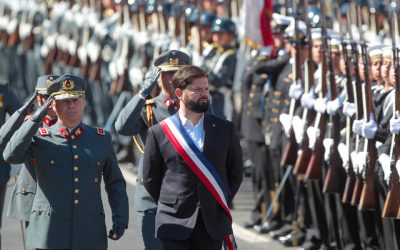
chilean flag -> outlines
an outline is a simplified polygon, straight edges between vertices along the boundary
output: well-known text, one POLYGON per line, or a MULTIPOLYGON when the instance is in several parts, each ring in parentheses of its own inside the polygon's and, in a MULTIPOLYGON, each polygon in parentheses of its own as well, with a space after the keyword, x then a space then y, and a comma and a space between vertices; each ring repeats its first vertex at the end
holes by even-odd
POLYGON ((273 38, 271 28, 271 24, 273 9, 272 0, 248 0, 244 1, 245 17, 245 36, 246 40, 252 47, 261 46, 273 46, 273 38))

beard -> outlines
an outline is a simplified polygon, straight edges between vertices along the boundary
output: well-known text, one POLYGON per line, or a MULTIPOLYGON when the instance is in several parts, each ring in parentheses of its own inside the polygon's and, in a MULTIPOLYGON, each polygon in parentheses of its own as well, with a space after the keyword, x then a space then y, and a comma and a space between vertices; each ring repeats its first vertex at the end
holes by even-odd
POLYGON ((187 109, 193 112, 198 113, 204 113, 208 110, 209 104, 209 99, 207 98, 201 98, 196 101, 191 100, 187 98, 184 101, 184 103, 187 109))

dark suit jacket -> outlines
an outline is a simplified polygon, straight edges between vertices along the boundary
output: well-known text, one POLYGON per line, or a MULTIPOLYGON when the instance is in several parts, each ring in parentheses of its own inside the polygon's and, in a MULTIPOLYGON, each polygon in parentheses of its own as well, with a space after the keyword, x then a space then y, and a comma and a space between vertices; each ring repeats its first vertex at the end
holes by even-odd
MULTIPOLYGON (((208 190, 195 175, 176 151, 159 124, 149 128, 147 137, 143 162, 143 169, 144 185, 150 194, 158 203, 156 219, 156 237, 164 239, 183 240, 189 237, 195 225, 198 213, 200 210, 206 229, 211 237, 219 240, 231 233, 229 217, 208 190)), ((205 136, 203 149, 203 153, 215 169, 228 189, 229 193, 229 201, 231 201, 239 189, 243 176, 242 153, 237 134, 232 123, 218 118, 209 114, 205 114, 204 123, 205 136)))

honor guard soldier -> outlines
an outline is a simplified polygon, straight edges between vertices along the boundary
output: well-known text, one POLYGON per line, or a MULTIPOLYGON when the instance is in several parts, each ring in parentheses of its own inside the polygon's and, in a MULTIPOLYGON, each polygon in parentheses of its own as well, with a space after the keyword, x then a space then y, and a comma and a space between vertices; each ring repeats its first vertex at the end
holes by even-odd
MULTIPOLYGON (((186 54, 177 50, 171 50, 159 56, 154 62, 154 68, 149 71, 144 81, 138 94, 134 96, 120 113, 116 121, 115 126, 116 130, 119 134, 132 136, 140 151, 144 154, 144 142, 148 128, 156 124, 177 112, 179 107, 170 82, 174 74, 181 66, 189 64, 191 58, 186 54), (152 99, 151 93, 158 82, 161 88, 161 93, 152 99)), ((155 217, 157 205, 143 186, 143 168, 141 159, 139 165, 135 197, 135 208, 139 215, 139 224, 144 243, 145 249, 161 249, 161 243, 154 237, 155 229, 155 217)))
POLYGON ((236 64, 236 49, 235 45, 236 37, 236 27, 233 21, 228 18, 217 18, 214 22, 211 29, 213 44, 206 48, 203 53, 203 64, 199 66, 208 72, 209 72, 209 77, 211 101, 211 107, 214 114, 221 118, 232 119, 232 85, 236 64))
MULTIPOLYGON (((20 108, 21 104, 17 97, 11 89, 8 83, 2 83, 0 86, 0 125, 3 125, 5 123, 6 115, 7 114, 11 115, 20 108)), ((3 157, 0 157, 0 222, 1 224, 2 213, 4 205, 5 194, 8 181, 10 177, 10 165, 4 161, 3 157)), ((2 153, 5 147, 0 147, 0 153, 2 153)))
POLYGON ((113 225, 108 237, 117 241, 123 234, 128 224, 128 201, 126 191, 126 184, 118 165, 111 141, 111 135, 101 128, 94 128, 82 123, 85 101, 86 81, 73 75, 63 75, 56 79, 47 91, 51 97, 15 132, 5 149, 3 155, 8 162, 18 164, 34 158, 37 177, 37 188, 32 207, 29 226, 27 232, 27 245, 34 248, 45 249, 107 249, 107 236, 103 206, 101 196, 101 182, 103 178, 112 212, 113 225), (39 128, 50 104, 58 116, 58 122, 49 128, 39 128))
MULTIPOLYGON (((32 205, 35 193, 36 193, 36 176, 34 166, 34 159, 29 159, 22 166, 19 176, 15 184, 7 211, 7 216, 25 222, 26 228, 29 224, 29 220, 31 213, 32 205)), ((49 96, 47 93, 48 88, 58 76, 54 75, 46 75, 38 78, 36 84, 35 91, 31 98, 16 112, 15 112, 1 128, 0 133, 0 147, 4 148, 7 143, 18 128, 23 124, 24 120, 30 119, 28 113, 34 102, 36 100, 39 106, 41 106, 45 103, 49 96)), ((48 128, 57 122, 57 117, 53 109, 48 109, 47 114, 42 123, 42 128, 48 128)))

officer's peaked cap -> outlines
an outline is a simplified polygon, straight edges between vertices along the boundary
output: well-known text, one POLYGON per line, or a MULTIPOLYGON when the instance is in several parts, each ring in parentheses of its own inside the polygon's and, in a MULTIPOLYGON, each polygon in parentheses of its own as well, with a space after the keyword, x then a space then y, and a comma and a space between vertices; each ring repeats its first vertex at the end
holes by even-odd
POLYGON ((38 77, 35 88, 38 94, 43 95, 47 95, 48 93, 48 89, 59 76, 57 75, 45 75, 38 77))
POLYGON ((162 72, 173 71, 175 71, 181 68, 182 66, 190 64, 190 57, 185 53, 181 51, 177 50, 171 50, 162 54, 155 59, 154 64, 156 66, 160 68, 162 72))
POLYGON ((87 84, 86 80, 83 79, 77 76, 67 74, 59 77, 58 77, 48 89, 48 94, 54 96, 55 100, 70 99, 80 98, 84 96, 87 84))
POLYGON ((218 18, 214 21, 212 26, 211 28, 211 32, 224 32, 228 33, 232 35, 236 35, 236 28, 235 24, 231 19, 223 17, 219 17, 221 18, 218 18))

